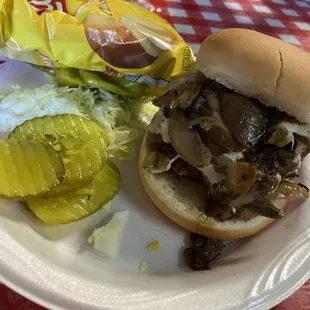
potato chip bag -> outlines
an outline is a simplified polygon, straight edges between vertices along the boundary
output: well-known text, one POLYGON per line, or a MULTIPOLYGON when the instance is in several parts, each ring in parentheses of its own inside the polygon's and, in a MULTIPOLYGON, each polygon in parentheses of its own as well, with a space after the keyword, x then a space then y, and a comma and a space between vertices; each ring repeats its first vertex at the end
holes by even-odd
POLYGON ((76 86, 83 86, 106 89, 117 94, 130 97, 138 97, 146 91, 155 92, 159 89, 163 88, 172 80, 179 76, 195 71, 194 58, 191 49, 178 34, 171 25, 157 15, 133 3, 120 0, 0 0, 0 52, 10 58, 36 65, 53 74, 61 85, 76 86))

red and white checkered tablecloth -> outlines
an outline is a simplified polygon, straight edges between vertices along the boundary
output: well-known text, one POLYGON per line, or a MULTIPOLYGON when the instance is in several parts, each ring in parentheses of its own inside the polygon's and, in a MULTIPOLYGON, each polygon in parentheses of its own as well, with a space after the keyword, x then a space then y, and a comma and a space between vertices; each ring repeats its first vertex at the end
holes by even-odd
POLYGON ((310 52, 310 0, 299 1, 289 0, 189 0, 148 0, 155 7, 155 11, 171 23, 187 42, 190 42, 195 53, 198 49, 200 44, 206 36, 221 29, 226 28, 239 27, 253 29, 279 38, 283 40, 296 45, 310 52))
MULTIPOLYGON (((223 28, 239 27, 253 29, 271 35, 298 46, 309 52, 310 52, 310 0, 297 1, 293 0, 185 0, 146 0, 148 9, 153 10, 170 22, 186 41, 190 43, 194 52, 197 52, 200 44, 206 36, 223 28)), ((0 284, 0 310, 41 310, 43 308, 24 298, 0 284)), ((310 280, 297 292, 281 304, 274 309, 276 310, 303 310, 310 309, 310 280)), ((145 0, 130 0, 143 4, 145 0)))

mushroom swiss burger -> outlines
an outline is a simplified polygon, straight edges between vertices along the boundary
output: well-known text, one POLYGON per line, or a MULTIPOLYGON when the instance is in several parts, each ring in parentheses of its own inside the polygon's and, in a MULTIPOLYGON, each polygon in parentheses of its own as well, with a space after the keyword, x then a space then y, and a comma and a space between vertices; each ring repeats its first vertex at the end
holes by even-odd
POLYGON ((154 103, 159 109, 148 129, 140 150, 139 167, 140 176, 147 193, 160 210, 174 222, 190 231, 206 237, 220 239, 235 239, 247 237, 265 228, 274 220, 284 216, 284 209, 289 197, 308 199, 308 189, 298 182, 298 171, 302 161, 310 150, 310 55, 296 47, 282 41, 254 31, 241 29, 226 29, 211 35, 202 44, 197 56, 196 64, 199 73, 189 75, 177 81, 161 96, 154 103))

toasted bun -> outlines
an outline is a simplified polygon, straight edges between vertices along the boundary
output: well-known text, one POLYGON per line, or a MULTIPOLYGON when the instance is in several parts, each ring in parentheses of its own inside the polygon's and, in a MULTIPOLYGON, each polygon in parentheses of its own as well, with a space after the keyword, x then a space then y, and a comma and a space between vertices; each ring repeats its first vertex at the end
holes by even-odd
POLYGON ((243 95, 255 98, 267 106, 274 107, 293 116, 300 121, 306 123, 310 123, 310 55, 298 48, 292 45, 275 38, 251 30, 239 29, 226 29, 210 35, 202 44, 197 56, 197 69, 207 77, 213 79, 243 95))
MULTIPOLYGON (((195 183, 186 178, 178 177, 172 172, 157 174, 151 173, 142 167, 142 163, 147 153, 145 141, 145 137, 140 150, 138 167, 141 180, 146 192, 150 198, 159 209, 164 214, 174 222, 184 228, 192 232, 209 237, 226 240, 242 238, 247 237, 256 233, 265 228, 273 222, 273 220, 262 216, 258 216, 248 221, 244 221, 236 219, 223 222, 218 221, 212 217, 208 217, 203 211, 205 207, 205 187, 201 184, 195 183)), ((287 203, 287 199, 278 199, 275 204, 279 208, 283 210, 287 203)))

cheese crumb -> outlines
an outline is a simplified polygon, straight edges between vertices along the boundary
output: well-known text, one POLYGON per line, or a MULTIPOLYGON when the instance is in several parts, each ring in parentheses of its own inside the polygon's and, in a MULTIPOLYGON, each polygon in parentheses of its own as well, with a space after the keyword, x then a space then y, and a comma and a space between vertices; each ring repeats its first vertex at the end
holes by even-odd
POLYGON ((159 244, 158 240, 155 240, 149 244, 147 248, 149 251, 157 251, 159 248, 159 244))
POLYGON ((148 264, 145 262, 141 262, 139 266, 140 271, 144 271, 148 270, 148 264))
POLYGON ((104 255, 108 257, 116 257, 119 251, 121 240, 123 230, 128 218, 129 211, 121 211, 113 213, 113 217, 109 223, 102 227, 94 230, 93 234, 89 237, 88 242, 89 244, 93 244, 93 247, 104 255))

